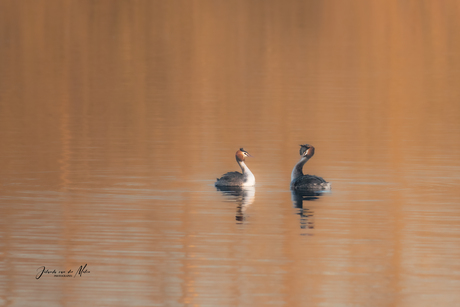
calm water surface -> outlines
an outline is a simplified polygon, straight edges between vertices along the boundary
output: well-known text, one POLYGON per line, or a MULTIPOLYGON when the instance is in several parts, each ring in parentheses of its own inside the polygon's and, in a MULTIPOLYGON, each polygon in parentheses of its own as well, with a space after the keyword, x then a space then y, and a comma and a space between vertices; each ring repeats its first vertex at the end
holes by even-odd
POLYGON ((456 1, 429 2, 255 1, 200 1, 0 1, 0 306, 286 306, 456 306, 460 300, 460 90, 460 7, 456 1), (332 193, 298 197, 289 191, 290 172, 298 159, 299 144, 314 144, 317 154, 305 165, 305 172, 323 177, 332 183, 332 193), (256 187, 237 191, 219 191, 214 186, 215 179, 228 171, 238 170, 233 153, 242 146, 255 157, 246 162, 256 176, 256 187), (59 272, 36 277, 42 267, 59 272), (72 277, 55 277, 61 270, 72 277), (77 270, 86 264, 86 274, 77 270))

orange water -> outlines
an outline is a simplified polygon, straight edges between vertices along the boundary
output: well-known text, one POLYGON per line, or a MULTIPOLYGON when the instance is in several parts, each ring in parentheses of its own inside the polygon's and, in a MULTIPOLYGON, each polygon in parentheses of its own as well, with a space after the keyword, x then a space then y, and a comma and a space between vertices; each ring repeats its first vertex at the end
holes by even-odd
POLYGON ((279 306, 456 306, 460 300, 460 89, 460 4, 454 1, 86 1, 0 1, 0 306, 279 306), (304 166, 307 173, 319 175, 332 183, 332 192, 295 203, 289 190, 290 173, 298 158, 299 144, 314 144, 317 154, 304 166), (242 146, 255 157, 246 162, 256 177, 256 188, 236 197, 216 190, 212 183, 225 172, 238 170, 233 153, 242 146), (46 274, 36 280, 39 267, 75 272, 85 263, 89 272, 69 278, 46 274))

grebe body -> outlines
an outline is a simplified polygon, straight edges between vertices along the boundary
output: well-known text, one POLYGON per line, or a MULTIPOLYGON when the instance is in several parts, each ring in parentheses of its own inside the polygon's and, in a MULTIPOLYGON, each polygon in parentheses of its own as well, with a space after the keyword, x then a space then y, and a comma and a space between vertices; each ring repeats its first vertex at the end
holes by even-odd
POLYGON ((297 164, 294 167, 291 174, 291 189, 296 190, 308 190, 312 191, 329 190, 331 189, 331 184, 322 178, 314 175, 303 175, 303 167, 306 162, 314 155, 315 149, 314 147, 308 144, 304 145, 300 145, 301 147, 300 152, 301 158, 297 164))
POLYGON ((255 178, 253 174, 250 170, 245 163, 245 157, 252 157, 249 153, 242 148, 241 148, 235 153, 236 160, 240 167, 243 173, 235 172, 229 172, 225 174, 215 182, 215 187, 228 187, 235 186, 246 187, 255 185, 255 178))

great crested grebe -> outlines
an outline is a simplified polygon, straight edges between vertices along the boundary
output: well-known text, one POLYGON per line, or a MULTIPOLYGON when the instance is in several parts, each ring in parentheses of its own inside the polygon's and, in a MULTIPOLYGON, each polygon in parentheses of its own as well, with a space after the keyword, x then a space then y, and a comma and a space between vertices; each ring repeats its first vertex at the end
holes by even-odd
POLYGON ((291 174, 291 189, 296 190, 313 190, 317 191, 322 190, 331 190, 331 184, 320 177, 312 175, 304 175, 302 170, 305 163, 314 155, 315 149, 314 147, 308 144, 304 145, 300 145, 301 147, 300 152, 301 158, 297 164, 294 167, 291 174))
POLYGON ((246 157, 253 157, 249 153, 242 148, 241 148, 235 153, 236 160, 242 170, 242 173, 236 172, 229 172, 225 174, 220 178, 218 178, 215 184, 216 187, 233 186, 255 186, 255 178, 253 174, 244 162, 246 157))

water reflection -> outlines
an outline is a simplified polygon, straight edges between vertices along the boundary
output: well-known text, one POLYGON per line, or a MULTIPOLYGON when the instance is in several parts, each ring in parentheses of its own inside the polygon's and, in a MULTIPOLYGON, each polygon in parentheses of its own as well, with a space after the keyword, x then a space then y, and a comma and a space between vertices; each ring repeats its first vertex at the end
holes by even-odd
POLYGON ((304 201, 314 201, 318 199, 323 193, 318 191, 306 190, 301 191, 291 190, 291 197, 293 204, 294 208, 297 208, 298 210, 297 214, 300 216, 300 221, 299 219, 301 229, 314 229, 314 224, 313 218, 314 216, 313 211, 308 208, 304 207, 304 201))
POLYGON ((244 213, 249 206, 254 202, 255 196, 255 187, 234 187, 228 186, 226 187, 216 187, 217 190, 222 192, 226 196, 236 203, 236 216, 235 216, 237 223, 241 223, 245 220, 244 213))

